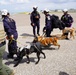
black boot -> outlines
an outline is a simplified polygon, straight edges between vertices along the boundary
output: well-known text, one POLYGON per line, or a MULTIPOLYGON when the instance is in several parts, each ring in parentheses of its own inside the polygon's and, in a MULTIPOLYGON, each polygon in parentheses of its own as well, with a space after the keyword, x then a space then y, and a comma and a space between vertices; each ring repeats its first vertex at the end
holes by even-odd
POLYGON ((9 54, 8 53, 7 58, 13 59, 13 54, 9 54))

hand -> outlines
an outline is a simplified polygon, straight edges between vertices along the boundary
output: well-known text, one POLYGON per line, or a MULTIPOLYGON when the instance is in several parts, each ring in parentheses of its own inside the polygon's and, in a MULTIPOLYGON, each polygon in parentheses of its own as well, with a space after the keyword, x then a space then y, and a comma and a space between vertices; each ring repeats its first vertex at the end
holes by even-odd
POLYGON ((14 35, 12 35, 11 34, 10 39, 13 39, 14 37, 14 35))
POLYGON ((40 16, 36 16, 37 20, 39 17, 40 16))
POLYGON ((10 37, 6 36, 6 39, 9 40, 9 38, 10 37))
POLYGON ((6 39, 9 40, 14 38, 14 35, 10 35, 12 36, 6 36, 6 39))
POLYGON ((34 26, 34 23, 31 23, 32 26, 34 26))

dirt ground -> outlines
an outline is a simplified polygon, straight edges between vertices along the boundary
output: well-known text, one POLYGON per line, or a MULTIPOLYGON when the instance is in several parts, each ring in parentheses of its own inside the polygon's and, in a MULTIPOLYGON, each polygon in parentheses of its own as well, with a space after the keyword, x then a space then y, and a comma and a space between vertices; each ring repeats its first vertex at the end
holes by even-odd
MULTIPOLYGON (((26 61, 26 57, 24 57, 20 64, 16 67, 13 67, 15 63, 13 60, 6 59, 8 58, 6 56, 8 52, 7 49, 7 44, 6 46, 6 50, 4 56, 3 62, 8 66, 15 71, 15 75, 76 75, 76 39, 73 39, 72 38, 69 40, 58 40, 58 43, 61 45, 59 50, 56 46, 50 46, 52 47, 45 49, 44 47, 43 51, 45 54, 46 55, 46 59, 43 59, 43 57, 41 54, 40 57, 41 58, 39 63, 36 66, 35 63, 37 60, 36 54, 34 53, 29 55, 30 57, 30 64, 27 64, 26 61)), ((34 37, 33 38, 32 28, 30 24, 30 15, 26 14, 13 14, 15 15, 11 15, 11 16, 16 22, 18 34, 19 35, 18 40, 18 46, 22 47, 23 46, 29 44, 31 41, 32 43, 32 41, 34 37)), ((40 25, 40 35, 42 35, 42 30, 45 24, 45 18, 44 14, 41 14, 40 25)), ((70 13, 74 20, 74 22, 72 26, 76 28, 76 13, 70 13)), ((53 29, 55 30, 51 33, 54 34, 61 34, 61 31, 58 29, 53 29)), ((62 14, 63 13, 49 13, 51 14, 55 14, 59 16, 60 18, 62 14)), ((74 37, 76 38, 76 36, 74 37)))

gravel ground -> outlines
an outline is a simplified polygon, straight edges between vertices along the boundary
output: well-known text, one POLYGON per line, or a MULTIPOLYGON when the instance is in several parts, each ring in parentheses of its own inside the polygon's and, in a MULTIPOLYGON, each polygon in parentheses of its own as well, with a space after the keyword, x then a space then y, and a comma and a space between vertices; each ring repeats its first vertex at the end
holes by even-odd
MULTIPOLYGON (((43 58, 43 55, 40 55, 40 59, 41 58, 39 63, 36 66, 35 63, 37 60, 36 54, 34 53, 29 55, 30 57, 30 64, 27 64, 26 61, 26 57, 24 57, 20 64, 16 67, 13 67, 15 63, 13 60, 9 59, 8 60, 6 56, 8 51, 7 50, 7 43, 6 46, 6 50, 4 56, 3 62, 8 66, 15 71, 15 75, 76 75, 76 50, 75 52, 76 48, 76 39, 73 39, 72 38, 69 40, 58 40, 58 42, 61 46, 59 50, 56 46, 50 46, 52 47, 45 49, 44 47, 43 52, 45 53, 46 57, 46 59, 43 58)), ((28 42, 32 42, 33 38, 34 38, 32 34, 32 27, 30 26, 30 22, 29 15, 21 14, 17 14, 10 16, 15 19, 17 23, 17 28, 19 36, 18 41, 18 46, 22 46, 28 44, 30 43, 28 42)), ((41 14, 41 18, 40 22, 41 20, 40 24, 41 24, 40 29, 40 33, 42 36, 42 28, 43 28, 45 23, 44 22, 44 16, 45 15, 41 14)), ((74 20, 73 27, 76 27, 75 23, 76 17, 76 13, 71 13, 72 17, 73 15, 74 20)), ((62 32, 58 29, 53 29, 55 30, 51 33, 54 34, 59 34, 62 32)), ((61 17, 62 13, 54 13, 57 15, 61 17)), ((76 38, 76 36, 74 37, 76 38)))

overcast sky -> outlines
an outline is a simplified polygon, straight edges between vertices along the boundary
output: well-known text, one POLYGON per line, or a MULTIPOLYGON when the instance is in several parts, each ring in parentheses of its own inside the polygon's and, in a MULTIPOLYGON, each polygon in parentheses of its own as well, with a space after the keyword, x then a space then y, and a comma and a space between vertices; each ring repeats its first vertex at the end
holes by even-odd
POLYGON ((76 0, 0 0, 0 10, 5 9, 9 10, 11 12, 19 12, 28 11, 32 11, 32 7, 35 5, 38 6, 38 10, 42 10, 46 8, 49 9, 53 9, 51 10, 56 9, 65 9, 65 8, 69 9, 73 8, 76 9, 76 0))

